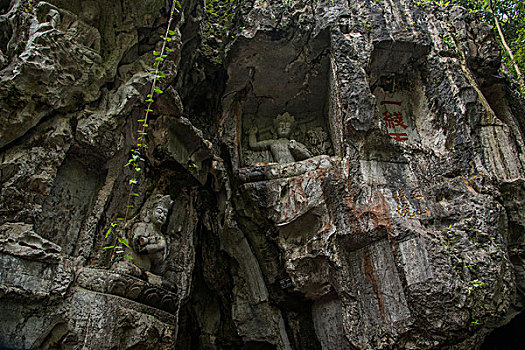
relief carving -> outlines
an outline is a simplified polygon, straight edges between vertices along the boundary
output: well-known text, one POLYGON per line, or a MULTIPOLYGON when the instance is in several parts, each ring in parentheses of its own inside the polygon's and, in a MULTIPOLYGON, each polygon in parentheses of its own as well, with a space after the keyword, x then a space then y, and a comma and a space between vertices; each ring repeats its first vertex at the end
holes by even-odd
POLYGON ((306 159, 313 156, 306 146, 295 140, 290 140, 289 138, 295 125, 295 118, 287 112, 277 116, 274 122, 274 126, 277 133, 278 139, 268 139, 270 140, 257 141, 257 133, 258 129, 255 127, 250 128, 249 133, 249 148, 255 151, 263 151, 268 150, 270 151, 274 161, 280 163, 289 163, 306 159))
POLYGON ((309 144, 311 145, 310 149, 314 155, 323 155, 331 153, 331 146, 329 136, 327 132, 321 127, 316 127, 306 131, 307 136, 309 144))
POLYGON ((167 249, 167 242, 161 230, 166 221, 168 213, 173 203, 169 195, 156 195, 149 199, 141 213, 141 222, 134 224, 131 230, 130 236, 132 247, 135 252, 133 262, 138 266, 145 271, 160 275, 164 272, 166 263, 167 249))

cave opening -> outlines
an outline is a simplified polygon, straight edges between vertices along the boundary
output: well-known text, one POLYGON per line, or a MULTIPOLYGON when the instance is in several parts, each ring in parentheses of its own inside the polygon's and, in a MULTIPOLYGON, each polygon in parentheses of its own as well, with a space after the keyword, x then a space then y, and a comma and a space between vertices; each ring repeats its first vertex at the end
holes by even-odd
POLYGON ((10 6, 10 1, 8 0, 0 0, 0 14, 3 14, 7 12, 10 6))
POLYGON ((521 348, 523 341, 523 335, 522 333, 525 328, 525 312, 521 312, 516 316, 507 324, 501 327, 494 329, 485 339, 480 348, 480 350, 512 350, 521 348))

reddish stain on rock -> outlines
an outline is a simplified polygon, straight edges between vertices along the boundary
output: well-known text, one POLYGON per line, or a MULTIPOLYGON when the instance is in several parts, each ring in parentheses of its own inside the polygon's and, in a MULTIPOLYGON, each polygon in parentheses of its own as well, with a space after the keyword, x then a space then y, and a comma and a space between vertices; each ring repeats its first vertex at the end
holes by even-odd
POLYGON ((362 258, 363 270, 366 278, 371 284, 375 295, 378 301, 379 309, 382 319, 386 322, 386 312, 383 297, 380 291, 380 282, 377 277, 374 268, 372 258, 368 249, 369 248, 365 248, 362 252, 362 258))

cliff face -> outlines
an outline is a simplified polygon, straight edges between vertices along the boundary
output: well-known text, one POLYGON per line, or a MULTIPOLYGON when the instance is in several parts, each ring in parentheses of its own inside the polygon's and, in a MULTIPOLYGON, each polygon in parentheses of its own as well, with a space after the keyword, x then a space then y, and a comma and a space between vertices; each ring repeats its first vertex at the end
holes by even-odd
POLYGON ((317 1, 207 1, 184 1, 173 22, 169 53, 164 63, 164 93, 153 106, 141 180, 126 232, 133 260, 114 263, 106 233, 112 222, 125 211, 130 173, 126 165, 152 77, 148 72, 169 18, 169 1, 0 1, 0 181, 0 347, 46 349, 385 349, 478 348, 491 330, 504 325, 523 310, 525 283, 524 245, 525 169, 523 133, 524 103, 497 74, 500 63, 498 45, 489 28, 473 19, 463 8, 420 5, 408 0, 317 1))

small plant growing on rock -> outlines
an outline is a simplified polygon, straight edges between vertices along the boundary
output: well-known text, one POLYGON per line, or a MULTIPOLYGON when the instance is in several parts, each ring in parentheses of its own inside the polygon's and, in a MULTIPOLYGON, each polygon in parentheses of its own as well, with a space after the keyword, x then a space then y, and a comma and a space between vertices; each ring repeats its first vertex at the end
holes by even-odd
POLYGON ((485 285, 485 282, 481 281, 477 279, 475 279, 470 281, 469 282, 469 286, 468 288, 469 294, 477 288, 483 285, 485 285))
POLYGON ((447 228, 446 234, 443 242, 443 246, 449 251, 454 248, 455 242, 455 235, 456 235, 453 228, 453 224, 450 224, 447 228))
POLYGON ((447 34, 441 34, 441 38, 444 44, 445 43, 449 48, 450 49, 455 49, 455 45, 453 41, 452 40, 451 36, 447 34))

